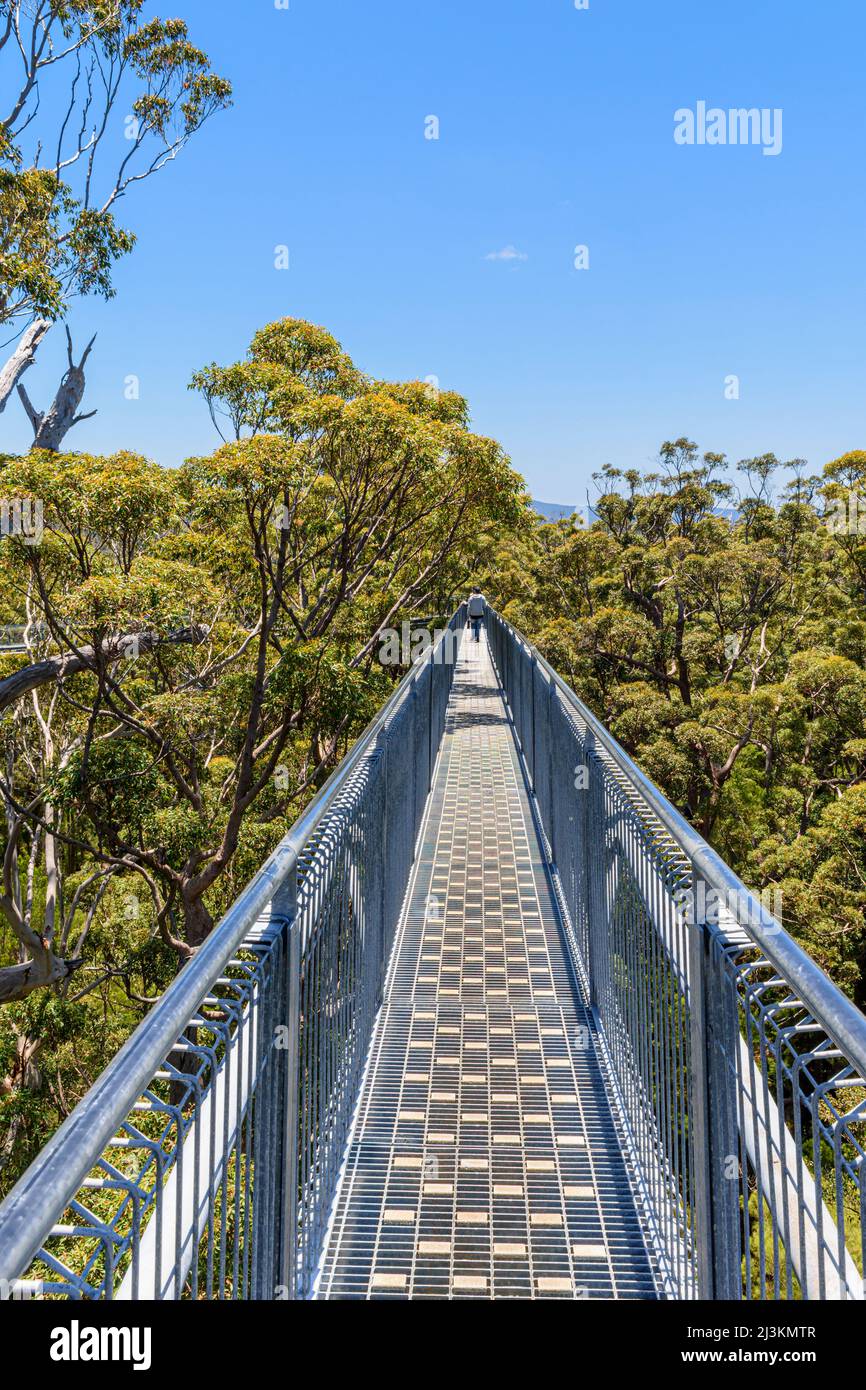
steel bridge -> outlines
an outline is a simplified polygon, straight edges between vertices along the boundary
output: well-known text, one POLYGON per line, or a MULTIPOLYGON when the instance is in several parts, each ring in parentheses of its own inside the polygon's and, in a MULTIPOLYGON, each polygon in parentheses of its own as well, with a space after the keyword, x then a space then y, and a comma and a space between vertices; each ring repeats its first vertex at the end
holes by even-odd
POLYGON ((503 618, 490 610, 480 642, 473 642, 462 607, 438 642, 419 660, 306 812, 0 1207, 0 1294, 85 1299, 862 1299, 866 1216, 866 1020, 658 791, 548 664, 503 618))

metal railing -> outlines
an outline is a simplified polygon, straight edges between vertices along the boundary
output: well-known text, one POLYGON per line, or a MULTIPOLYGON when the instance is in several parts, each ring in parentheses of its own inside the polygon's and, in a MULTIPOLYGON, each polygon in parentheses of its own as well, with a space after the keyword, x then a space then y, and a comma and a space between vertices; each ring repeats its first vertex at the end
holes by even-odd
MULTIPOLYGON (((439 644, 412 670, 279 847, 0 1207, 0 1296, 24 1278, 47 1296, 79 1298, 304 1298, 311 1294, 445 716, 465 609, 461 607, 439 644)), ((488 613, 488 636, 526 769, 581 989, 592 1006, 653 1252, 667 1297, 861 1299, 866 1223, 866 1020, 662 795, 541 656, 500 616, 488 613)))
POLYGON ((48 633, 47 627, 44 623, 22 624, 10 624, 0 624, 0 653, 17 654, 22 654, 30 650, 30 644, 44 640, 48 633))
POLYGON ((494 659, 510 708, 583 988, 595 1011, 652 1238, 669 1297, 862 1300, 866 1233, 866 1020, 684 818, 666 800, 536 650, 496 613, 489 613, 488 629, 494 659))
POLYGON ((435 646, 416 664, 280 845, 0 1206, 0 1296, 36 1288, 42 1296, 88 1299, 304 1298, 311 1290, 415 845, 441 737, 465 612, 461 606, 435 646))

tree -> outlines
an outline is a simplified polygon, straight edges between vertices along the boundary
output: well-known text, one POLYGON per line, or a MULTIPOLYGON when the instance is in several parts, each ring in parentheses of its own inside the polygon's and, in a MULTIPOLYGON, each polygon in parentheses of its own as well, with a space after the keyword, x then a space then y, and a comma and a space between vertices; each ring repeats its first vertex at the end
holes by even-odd
POLYGON ((784 920, 860 1003, 866 996, 866 933, 862 889, 862 793, 866 780, 866 623, 863 611, 866 516, 861 527, 859 500, 866 492, 866 454, 858 450, 828 464, 820 478, 807 477, 802 459, 783 464, 771 453, 739 462, 733 475, 746 481, 743 496, 722 475, 723 460, 682 439, 663 445, 658 469, 645 473, 606 466, 598 476, 597 521, 588 528, 572 521, 537 525, 533 534, 501 550, 486 588, 577 690, 654 781, 755 889, 782 889, 784 920), (783 470, 793 477, 773 501, 770 486, 783 470))
POLYGON ((0 541, 0 621, 23 625, 23 653, 0 654, 0 855, 5 863, 0 943, 0 1186, 14 1179, 256 870, 387 695, 397 672, 378 661, 380 630, 414 614, 449 614, 495 538, 525 530, 528 516, 522 482, 495 443, 470 433, 463 398, 421 384, 369 381, 324 330, 291 319, 262 330, 246 363, 207 370, 215 410, 254 364, 253 405, 268 428, 245 425, 214 453, 168 471, 127 452, 104 458, 40 451, 0 462, 0 495, 41 500, 44 525, 39 545, 13 535, 0 541))
MULTIPOLYGON (((40 452, 5 464, 3 491, 42 500, 45 521, 41 545, 4 542, 8 588, 32 616, 31 657, 0 683, 0 709, 41 691, 63 726, 39 762, 16 744, 3 785, 9 823, 7 850, 12 874, 25 826, 46 846, 62 843, 73 858, 115 878, 137 876, 150 896, 154 929, 181 962, 201 944, 233 889, 227 879, 248 835, 259 845, 279 834, 380 702, 389 679, 377 660, 380 632, 398 618, 426 609, 462 575, 463 555, 485 526, 517 527, 525 514, 521 483, 496 444, 468 431, 466 402, 454 393, 431 393, 422 383, 369 382, 322 329, 288 319, 255 337, 255 417, 264 416, 269 431, 246 434, 171 474, 126 453, 105 459, 40 452)), ((25 914, 15 904, 6 914, 21 946, 32 947, 25 914)), ((55 960, 42 967, 32 954, 26 985, 45 983, 55 960)), ((243 372, 208 370, 214 394, 243 372)), ((9 975, 6 997, 21 997, 25 984, 9 975)))
POLYGON ((810 952, 824 969, 852 995, 859 1008, 866 1009, 866 781, 843 789, 837 798, 824 804, 814 823, 788 844, 778 835, 767 840, 754 853, 749 866, 762 882, 775 884, 781 891, 789 924, 808 941, 810 952))
MULTIPOLYGON (((73 296, 95 293, 107 298, 113 296, 112 268, 133 247, 135 238, 115 222, 116 204, 133 188, 169 164, 212 114, 230 104, 231 85, 212 71, 206 55, 191 44, 185 22, 145 17, 145 0, 0 0, 0 57, 10 98, 0 117, 0 323, 23 333, 13 354, 0 372, 0 412, 30 364, 51 323, 63 316, 73 296)), ((41 416, 21 394, 34 429, 34 447, 57 448, 74 423, 84 387, 83 360, 75 367, 69 342, 69 367, 53 407, 41 416)))
POLYGON ((62 380, 53 404, 47 412, 39 412, 31 403, 23 385, 19 383, 18 392, 34 431, 34 449, 45 449, 58 452, 67 433, 76 424, 91 417, 97 412, 77 413, 85 390, 84 368, 93 345, 94 339, 89 342, 78 364, 74 362, 72 338, 67 327, 67 344, 68 368, 62 380))
POLYGON ((866 601, 866 451, 859 450, 848 453, 825 465, 820 493, 825 506, 824 518, 832 537, 838 565, 834 569, 834 581, 846 597, 855 596, 861 605, 866 601))

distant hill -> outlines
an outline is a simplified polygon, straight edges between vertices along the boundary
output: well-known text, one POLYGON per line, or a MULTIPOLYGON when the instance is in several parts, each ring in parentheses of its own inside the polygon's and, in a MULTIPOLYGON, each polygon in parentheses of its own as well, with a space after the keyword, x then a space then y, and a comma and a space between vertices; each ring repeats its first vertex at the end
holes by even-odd
MULTIPOLYGON (((535 512, 547 522, 553 522, 573 516, 578 510, 582 510, 585 523, 591 524, 598 520, 598 515, 593 508, 579 509, 575 505, 550 503, 533 499, 532 506, 535 512)), ((719 507, 714 510, 716 515, 724 517, 733 523, 739 519, 739 509, 731 507, 719 507)))
POLYGON ((532 508, 547 521, 555 521, 572 516, 577 509, 574 505, 550 503, 536 500, 532 500, 532 508))

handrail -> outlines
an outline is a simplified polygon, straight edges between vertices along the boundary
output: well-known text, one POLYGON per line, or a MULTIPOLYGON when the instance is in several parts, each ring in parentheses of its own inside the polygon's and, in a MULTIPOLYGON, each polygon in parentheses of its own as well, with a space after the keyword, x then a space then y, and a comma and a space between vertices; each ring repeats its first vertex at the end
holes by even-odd
POLYGON ((509 631, 522 643, 557 690, 576 711, 628 779, 635 785, 646 803, 712 889, 722 893, 734 892, 746 908, 747 930, 770 961, 798 991, 805 1005, 828 1032, 832 1033, 861 1073, 866 1075, 866 1017, 833 982, 731 868, 640 769, 613 736, 542 655, 517 629, 502 619, 509 631))
MULTIPOLYGON (((262 1298, 310 1296, 372 1032, 451 688, 455 642, 466 616, 463 604, 437 643, 414 665, 220 922, 0 1206, 0 1297, 35 1264, 48 1294, 112 1298, 225 1296, 262 1298)), ((488 630, 581 985, 595 1020, 599 1049, 665 1296, 863 1298, 858 1262, 866 1255, 866 1098, 866 1020, 740 879, 661 793, 533 645, 491 608, 488 630), (861 1248, 853 1257, 844 1209, 853 1195, 860 1204, 861 1248), (698 886, 740 906, 704 914, 698 886), (584 796, 571 772, 574 762, 591 771, 584 796)))
POLYGON ((866 1257, 866 1019, 702 837, 666 799, 535 647, 499 614, 489 611, 494 660, 509 704, 578 971, 594 1013, 664 1280, 675 1298, 795 1297, 863 1300, 865 1290, 858 1263, 866 1257), (853 1200, 860 1214, 849 1233, 844 1212, 853 1200), (850 1243, 859 1227, 856 1258, 850 1243))
POLYGON ((399 711, 424 667, 442 661, 446 643, 459 622, 462 605, 447 627, 407 673, 289 831, 189 961, 35 1159, 0 1206, 0 1288, 11 1286, 30 1265, 45 1235, 67 1207, 87 1175, 164 1062, 256 924, 270 908, 272 917, 290 917, 294 910, 294 877, 302 851, 351 781, 363 759, 373 752, 384 729, 399 711))

